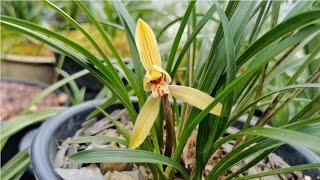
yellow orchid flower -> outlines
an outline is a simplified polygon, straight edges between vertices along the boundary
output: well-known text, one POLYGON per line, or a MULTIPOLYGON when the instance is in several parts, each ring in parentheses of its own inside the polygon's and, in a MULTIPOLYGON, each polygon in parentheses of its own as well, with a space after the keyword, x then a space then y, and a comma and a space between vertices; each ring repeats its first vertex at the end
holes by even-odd
MULTIPOLYGON (((128 148, 133 149, 137 148, 145 139, 150 131, 157 117, 159 110, 161 97, 166 95, 170 95, 193 106, 203 110, 215 99, 207 94, 196 89, 190 87, 175 85, 170 85, 171 81, 171 77, 169 75, 161 66, 161 58, 159 50, 154 33, 147 23, 140 19, 139 19, 137 24, 135 38, 138 51, 143 65, 146 71, 143 82, 145 91, 150 92, 151 90, 151 95, 150 95, 141 109, 139 114, 134 125, 133 132, 130 139, 128 148)), ((216 115, 220 115, 220 113, 223 105, 218 104, 209 112, 216 115)))

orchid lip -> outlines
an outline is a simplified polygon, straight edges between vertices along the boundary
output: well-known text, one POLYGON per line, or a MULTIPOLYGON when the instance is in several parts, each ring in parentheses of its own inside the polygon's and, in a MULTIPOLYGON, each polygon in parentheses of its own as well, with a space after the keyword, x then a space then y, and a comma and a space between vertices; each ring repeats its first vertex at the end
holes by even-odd
POLYGON ((150 73, 147 72, 146 76, 145 74, 145 83, 146 81, 145 87, 146 91, 152 91, 153 98, 154 97, 161 97, 170 93, 169 92, 168 86, 171 81, 171 79, 169 75, 165 71, 161 69, 159 72, 159 70, 155 70, 150 73))

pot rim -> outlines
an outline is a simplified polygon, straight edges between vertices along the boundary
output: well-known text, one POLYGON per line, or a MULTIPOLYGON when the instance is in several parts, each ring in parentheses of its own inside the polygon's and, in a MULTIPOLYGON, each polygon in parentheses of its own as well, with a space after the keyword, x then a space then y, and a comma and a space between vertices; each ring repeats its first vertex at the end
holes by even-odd
POLYGON ((24 55, 10 54, 6 54, 3 59, 10 62, 26 63, 29 64, 55 64, 56 60, 54 56, 55 55, 47 56, 36 56, 24 55))
POLYGON ((103 104, 106 100, 100 99, 98 100, 94 100, 83 103, 69 108, 50 118, 41 125, 38 132, 33 141, 30 149, 31 161, 32 168, 37 170, 34 173, 37 179, 52 179, 52 177, 56 177, 57 180, 59 177, 55 172, 51 163, 49 156, 49 144, 53 136, 58 128, 63 122, 68 121, 72 117, 82 111, 95 108, 97 106, 103 104))
MULTIPOLYGON (((17 83, 29 85, 34 86, 36 86, 44 89, 45 88, 46 88, 51 85, 48 84, 40 81, 28 80, 20 79, 12 77, 8 77, 4 76, 5 77, 0 77, 0 82, 4 82, 17 83)), ((55 93, 60 93, 63 91, 57 90, 55 91, 53 92, 55 93)))
MULTIPOLYGON (((55 179, 61 179, 56 173, 50 159, 49 155, 50 149, 49 145, 57 129, 65 122, 69 120, 74 116, 78 114, 83 111, 87 111, 95 108, 95 107, 104 103, 106 99, 100 99, 88 101, 83 103, 69 108, 50 118, 42 124, 36 136, 33 141, 32 145, 30 149, 31 161, 32 168, 34 169, 34 173, 37 179, 51 179, 55 176, 55 179)), ((291 146, 299 153, 303 155, 306 159, 310 163, 320 162, 320 158, 315 154, 311 151, 304 148, 300 147, 291 146)), ((131 102, 137 102, 137 97, 131 97, 131 102)), ((118 101, 112 105, 117 105, 122 104, 118 101)))

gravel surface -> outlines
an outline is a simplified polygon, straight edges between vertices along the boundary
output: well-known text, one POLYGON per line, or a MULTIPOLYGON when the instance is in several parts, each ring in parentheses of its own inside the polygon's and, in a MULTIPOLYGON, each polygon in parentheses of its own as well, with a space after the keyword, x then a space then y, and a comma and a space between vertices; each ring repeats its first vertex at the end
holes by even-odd
MULTIPOLYGON (((70 142, 82 136, 93 136, 97 135, 101 136, 116 137, 124 140, 124 137, 120 134, 109 120, 105 119, 98 120, 94 119, 83 122, 82 127, 73 136, 61 141, 56 155, 54 165, 58 174, 66 180, 75 180, 76 174, 82 173, 82 177, 90 177, 94 174, 105 180, 113 180, 117 179, 130 180, 139 180, 152 179, 152 174, 148 169, 141 165, 125 163, 103 163, 81 164, 75 164, 68 160, 68 156, 76 152, 98 148, 127 148, 119 143, 94 142, 75 144, 70 142)), ((290 167, 281 157, 273 153, 241 175, 255 174, 263 171, 286 167, 290 167)), ((186 169, 192 174, 195 166, 196 148, 196 132, 194 132, 189 139, 183 151, 181 158, 186 169)), ((235 141, 230 141, 222 146, 219 150, 212 155, 203 172, 203 179, 220 160, 227 154, 232 151, 235 141)), ((109 115, 115 120, 119 120, 124 127, 130 132, 133 126, 126 110, 117 110, 109 115)), ((260 179, 265 180, 295 180, 308 179, 308 177, 303 175, 300 171, 286 174, 264 177, 260 179)), ((244 163, 247 163, 251 160, 249 159, 244 162, 242 162, 228 170, 219 180, 224 180, 227 176, 243 167, 244 163)), ((230 128, 226 131, 225 135, 236 133, 238 130, 235 128, 230 128)), ((174 177, 175 180, 181 179, 181 177, 174 177)))
MULTIPOLYGON (((43 88, 36 86, 29 85, 20 83, 8 82, 0 82, 0 100, 1 104, 0 111, 0 120, 7 120, 16 117, 33 98, 43 90, 43 88)), ((58 94, 51 93, 40 102, 36 105, 31 107, 29 111, 34 111, 46 107, 53 106, 57 106, 61 105, 65 103, 67 99, 67 95, 63 93, 58 94)))

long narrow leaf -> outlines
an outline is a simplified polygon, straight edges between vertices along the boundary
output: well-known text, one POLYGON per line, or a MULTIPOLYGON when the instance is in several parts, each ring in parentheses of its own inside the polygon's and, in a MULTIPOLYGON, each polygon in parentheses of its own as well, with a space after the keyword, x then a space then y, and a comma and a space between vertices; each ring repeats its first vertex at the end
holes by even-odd
POLYGON ((97 135, 93 136, 86 136, 78 137, 69 141, 71 143, 78 144, 83 143, 100 142, 108 143, 111 142, 115 142, 123 145, 127 145, 127 142, 119 138, 113 137, 104 136, 100 135, 97 135))
POLYGON ((127 109, 132 119, 136 119, 136 113, 132 105, 128 96, 126 96, 127 93, 123 94, 121 89, 121 91, 118 90, 115 85, 108 75, 102 74, 108 71, 101 70, 101 71, 96 69, 93 65, 88 63, 86 59, 85 59, 80 55, 75 53, 67 47, 56 41, 31 30, 29 29, 31 28, 22 27, 18 25, 14 25, 17 23, 15 22, 14 24, 1 20, 2 24, 18 31, 36 39, 47 44, 52 47, 58 50, 64 54, 68 56, 79 63, 80 64, 85 67, 94 75, 106 85, 107 85, 110 90, 116 95, 127 109))
POLYGON ((252 44, 237 60, 237 63, 238 67, 239 67, 252 57, 258 52, 269 45, 277 39, 308 23, 318 19, 320 16, 320 10, 313 10, 315 11, 310 11, 303 13, 302 13, 287 20, 278 25, 269 31, 264 35, 252 44))
POLYGON ((42 91, 35 97, 26 105, 24 111, 21 113, 23 114, 25 114, 29 111, 30 107, 31 107, 39 102, 45 97, 59 88, 64 85, 80 77, 89 73, 89 71, 85 69, 73 74, 74 75, 72 75, 57 82, 46 88, 42 91))
POLYGON ((107 26, 115 28, 120 30, 124 30, 124 28, 120 25, 115 23, 103 21, 100 21, 99 23, 105 26, 107 26))
MULTIPOLYGON (((180 139, 180 142, 178 146, 173 155, 174 159, 178 158, 180 154, 182 151, 183 147, 192 131, 210 111, 211 109, 221 101, 222 97, 226 96, 229 92, 234 90, 237 86, 237 85, 246 80, 247 80, 250 75, 265 64, 265 63, 261 62, 258 64, 256 64, 249 69, 244 73, 238 77, 230 84, 220 93, 219 94, 213 102, 194 119, 191 122, 189 121, 188 125, 182 135, 180 139)), ((312 21, 318 16, 320 17, 320 11, 316 11, 318 12, 310 15, 314 17, 307 20, 312 21)), ((307 21, 303 23, 310 23, 307 21)), ((300 16, 299 14, 299 18, 301 18, 300 16)), ((269 58, 265 60, 269 60, 269 58)))
MULTIPOLYGON (((160 38, 166 30, 176 23, 182 20, 183 19, 183 15, 182 17, 179 17, 173 20, 167 24, 163 26, 161 30, 158 33, 156 37, 157 40, 160 40, 160 38)), ((210 18, 211 20, 215 22, 219 22, 219 20, 215 19, 217 18, 211 17, 210 18)), ((205 15, 206 14, 198 14, 197 12, 196 16, 201 16, 201 17, 205 15)))
POLYGON ((319 105, 320 99, 320 94, 315 97, 314 97, 312 101, 310 102, 291 119, 290 122, 295 122, 305 117, 309 117, 313 114, 319 111, 320 107, 320 103, 319 105))
POLYGON ((98 110, 109 120, 115 125, 117 129, 120 133, 121 134, 124 136, 127 141, 129 141, 130 137, 130 134, 128 130, 119 122, 111 117, 108 113, 104 111, 101 107, 97 106, 97 110, 98 110))
POLYGON ((61 107, 51 107, 49 108, 41 109, 29 114, 19 116, 1 125, 0 134, 1 132, 1 141, 2 141, 9 137, 20 130, 30 125, 35 123, 40 122, 56 114, 65 108, 61 107))
MULTIPOLYGON (((143 72, 144 72, 140 59, 138 51, 136 46, 135 39, 135 30, 136 28, 135 23, 133 19, 123 4, 118 0, 114 1, 112 1, 113 5, 114 5, 117 12, 119 16, 123 26, 127 35, 127 37, 130 47, 133 61, 136 78, 138 82, 140 87, 143 87, 142 81, 143 79, 143 72)), ((142 104, 139 105, 142 106, 142 104)))
POLYGON ((237 179, 242 180, 253 179, 268 176, 279 174, 288 173, 296 171, 301 171, 305 170, 314 169, 320 168, 320 163, 312 163, 310 164, 306 164, 294 166, 289 167, 285 168, 276 169, 274 170, 266 171, 256 174, 246 176, 237 178, 237 179))
POLYGON ((115 47, 107 36, 105 31, 95 18, 91 13, 80 0, 75 2, 80 6, 80 8, 84 10, 84 11, 88 16, 91 21, 95 26, 99 32, 104 41, 106 45, 111 51, 115 57, 117 61, 125 75, 130 85, 131 85, 135 92, 141 104, 144 102, 145 98, 144 91, 141 85, 139 87, 135 80, 133 72, 131 72, 122 59, 120 55, 116 49, 116 47, 115 47))
MULTIPOLYGON (((122 81, 121 80, 110 60, 105 54, 98 44, 97 43, 88 32, 83 29, 80 24, 76 21, 70 16, 58 7, 49 1, 45 0, 44 3, 45 3, 59 14, 65 18, 65 19, 74 24, 79 31, 84 35, 98 52, 105 62, 109 68, 107 70, 108 72, 109 70, 112 81, 117 84, 117 89, 122 95, 126 100, 122 99, 120 100, 125 102, 122 103, 125 103, 127 108, 129 109, 133 109, 132 105, 129 99, 129 96, 122 81), (127 106, 131 106, 132 107, 127 107, 127 106)), ((135 114, 130 112, 129 112, 130 116, 134 119, 135 119, 135 114)))
POLYGON ((267 137, 282 141, 291 144, 307 148, 312 150, 315 152, 320 153, 320 137, 303 133, 296 131, 284 129, 276 128, 260 128, 256 127, 258 128, 251 128, 239 131, 238 133, 230 135, 226 137, 221 141, 219 141, 219 144, 223 144, 228 141, 237 137, 240 137, 246 135, 253 135, 267 137))
POLYGON ((172 71, 170 68, 169 74, 172 76, 174 76, 176 73, 181 62, 183 58, 187 52, 189 48, 192 43, 196 38, 197 34, 200 32, 203 27, 214 13, 215 11, 215 6, 213 5, 206 13, 196 26, 193 31, 188 38, 179 55, 174 65, 172 71))
POLYGON ((258 98, 251 102, 246 106, 243 108, 235 115, 231 118, 230 123, 232 123, 239 117, 247 110, 255 104, 264 99, 272 95, 277 93, 294 89, 303 88, 320 88, 320 83, 307 83, 303 84, 299 84, 288 86, 281 88, 278 89, 270 92, 258 98))
POLYGON ((28 154, 29 149, 28 148, 20 152, 16 155, 8 162, 1 168, 1 179, 4 180, 8 180, 12 179, 17 175, 21 174, 22 173, 26 170, 29 165, 30 160, 29 153, 28 154))
POLYGON ((174 58, 176 54, 178 47, 179 44, 185 28, 188 22, 189 17, 190 17, 193 7, 194 9, 195 3, 197 1, 190 1, 190 2, 185 12, 183 17, 179 28, 174 39, 169 56, 167 64, 167 66, 166 70, 169 72, 170 72, 174 61, 174 58))
POLYGON ((137 150, 124 150, 116 149, 118 150, 106 149, 98 149, 96 150, 82 151, 78 153, 74 154, 69 157, 70 159, 79 163, 92 163, 115 162, 119 162, 142 163, 158 163, 167 165, 173 167, 179 171, 183 176, 185 179, 189 179, 188 173, 184 167, 177 162, 167 157, 147 151, 137 150))

